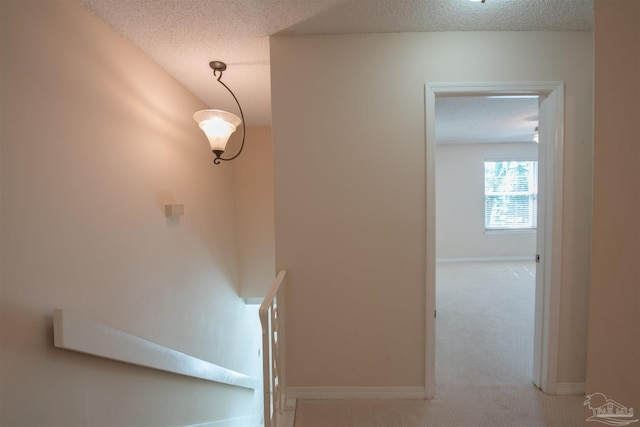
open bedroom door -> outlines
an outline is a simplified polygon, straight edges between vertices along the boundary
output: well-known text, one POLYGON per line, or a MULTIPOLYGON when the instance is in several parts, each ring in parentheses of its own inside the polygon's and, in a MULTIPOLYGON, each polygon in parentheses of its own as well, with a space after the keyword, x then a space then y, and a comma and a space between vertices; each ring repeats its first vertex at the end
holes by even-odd
POLYGON ((426 297, 426 311, 425 392, 427 399, 435 396, 436 292, 436 262, 435 181, 436 121, 435 117, 436 96, 503 96, 534 95, 539 97, 538 201, 537 224, 537 252, 534 332, 534 346, 532 383, 546 393, 556 394, 557 378, 558 337, 561 256, 562 218, 564 94, 564 83, 552 82, 469 83, 429 83, 425 85, 426 167, 426 267, 425 271, 426 297))

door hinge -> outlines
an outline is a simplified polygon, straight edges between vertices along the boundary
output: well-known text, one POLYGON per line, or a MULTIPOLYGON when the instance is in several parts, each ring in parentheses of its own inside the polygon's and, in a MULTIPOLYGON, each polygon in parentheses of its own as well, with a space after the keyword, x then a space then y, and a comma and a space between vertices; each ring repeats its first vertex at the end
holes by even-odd
POLYGON ((437 318, 437 313, 435 309, 434 312, 434 318, 437 318))
POLYGON ((541 254, 536 254, 535 261, 536 263, 540 263, 541 256, 539 255, 541 254))

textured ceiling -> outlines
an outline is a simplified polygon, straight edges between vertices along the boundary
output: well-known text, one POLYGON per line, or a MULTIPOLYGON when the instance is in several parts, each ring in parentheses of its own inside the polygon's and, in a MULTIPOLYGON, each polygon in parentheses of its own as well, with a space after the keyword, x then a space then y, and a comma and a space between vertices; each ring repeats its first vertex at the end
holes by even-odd
POLYGON ((436 97, 436 144, 484 143, 532 143, 538 124, 538 96, 487 97, 483 96, 462 96, 460 97, 436 97))
POLYGON ((449 31, 588 31, 592 30, 593 0, 486 0, 485 4, 466 0, 80 0, 88 9, 147 54, 209 106, 233 111, 237 108, 215 81, 208 66, 210 60, 220 60, 229 64, 222 80, 233 89, 242 104, 248 125, 262 125, 271 123, 270 99, 269 36, 283 34, 317 34, 449 31))

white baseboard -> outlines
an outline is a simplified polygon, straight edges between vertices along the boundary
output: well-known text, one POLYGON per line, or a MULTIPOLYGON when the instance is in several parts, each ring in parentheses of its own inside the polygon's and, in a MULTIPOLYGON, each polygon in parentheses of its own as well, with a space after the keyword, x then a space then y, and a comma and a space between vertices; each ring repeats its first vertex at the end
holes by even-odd
POLYGON ((189 425, 184 427, 239 427, 258 426, 262 426, 262 414, 257 414, 248 416, 216 421, 207 422, 189 425))
POLYGON ((498 256, 496 257, 466 257, 444 258, 436 258, 436 262, 441 263, 469 262, 480 262, 503 261, 534 261, 536 256, 498 256))
POLYGON ((585 383, 556 383, 556 395, 581 395, 585 394, 585 383))
POLYGON ((295 399, 324 400, 352 399, 365 400, 381 400, 394 399, 417 400, 426 398, 426 391, 424 387, 287 387, 287 396, 295 399))

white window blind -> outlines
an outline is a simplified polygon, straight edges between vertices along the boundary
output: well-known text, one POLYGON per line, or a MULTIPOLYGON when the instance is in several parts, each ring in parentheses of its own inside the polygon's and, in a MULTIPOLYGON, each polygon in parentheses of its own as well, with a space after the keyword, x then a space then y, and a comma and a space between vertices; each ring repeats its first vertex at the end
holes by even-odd
POLYGON ((537 161, 485 161, 485 230, 535 229, 537 225, 537 184, 538 180, 537 161))

